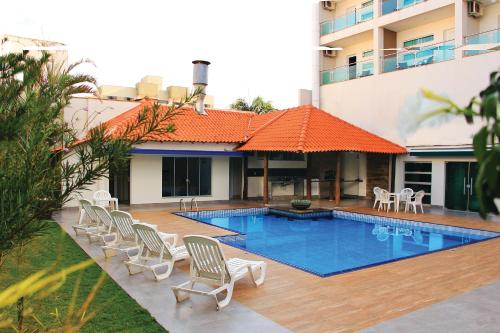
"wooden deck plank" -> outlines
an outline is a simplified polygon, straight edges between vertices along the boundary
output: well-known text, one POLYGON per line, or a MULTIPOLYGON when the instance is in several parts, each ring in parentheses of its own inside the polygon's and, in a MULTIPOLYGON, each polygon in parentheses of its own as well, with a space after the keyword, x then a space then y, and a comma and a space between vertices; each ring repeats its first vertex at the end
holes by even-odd
MULTIPOLYGON (((226 245, 222 245, 228 257, 239 257, 256 260, 265 260, 268 264, 268 276, 266 281, 260 288, 254 288, 247 282, 240 282, 235 291, 234 299, 295 332, 353 332, 402 315, 418 309, 490 283, 500 280, 500 238, 461 247, 325 278, 319 277, 271 260, 226 245)), ((231 232, 215 227, 171 214, 168 210, 146 211, 132 209, 132 214, 144 222, 157 224, 162 231, 178 233, 180 237, 189 234, 199 234, 213 236, 231 234, 231 232)), ((358 212, 473 228, 496 231, 500 231, 500 223, 487 222, 477 219, 427 214, 379 213, 367 207, 344 208, 358 212)), ((188 271, 188 263, 182 263, 181 269, 188 271)), ((215 208, 230 208, 233 206, 221 204, 215 208)))

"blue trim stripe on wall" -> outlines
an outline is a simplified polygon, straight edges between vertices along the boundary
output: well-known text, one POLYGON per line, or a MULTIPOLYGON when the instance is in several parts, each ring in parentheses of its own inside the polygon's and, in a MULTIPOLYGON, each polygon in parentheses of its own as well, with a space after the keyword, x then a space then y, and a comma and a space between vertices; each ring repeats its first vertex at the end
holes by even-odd
POLYGON ((203 156, 235 156, 240 157, 247 156, 250 154, 246 152, 228 151, 210 151, 188 150, 174 150, 156 149, 152 149, 134 148, 129 152, 132 154, 160 155, 180 155, 203 156))

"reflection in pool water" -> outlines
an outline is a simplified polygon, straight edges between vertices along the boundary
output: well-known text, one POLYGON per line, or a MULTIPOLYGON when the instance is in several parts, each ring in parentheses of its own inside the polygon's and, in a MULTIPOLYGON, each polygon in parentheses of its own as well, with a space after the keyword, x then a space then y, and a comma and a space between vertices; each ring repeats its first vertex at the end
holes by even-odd
POLYGON ((412 222, 383 224, 385 223, 364 222, 340 218, 309 220, 294 220, 274 215, 254 214, 242 216, 192 216, 197 220, 233 231, 236 235, 218 238, 224 243, 289 265, 322 276, 327 276, 366 267, 463 245, 494 237, 495 235, 486 235, 455 230, 451 231, 436 225, 429 224, 425 227, 413 227, 412 222))

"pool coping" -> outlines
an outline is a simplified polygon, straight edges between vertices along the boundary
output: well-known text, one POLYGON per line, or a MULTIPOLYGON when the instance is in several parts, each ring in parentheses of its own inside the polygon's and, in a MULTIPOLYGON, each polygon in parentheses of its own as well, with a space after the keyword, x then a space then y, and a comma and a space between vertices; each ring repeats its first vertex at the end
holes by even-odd
MULTIPOLYGON (((241 233, 231 229, 215 225, 204 221, 198 220, 193 217, 183 214, 192 213, 231 211, 265 211, 269 212, 270 207, 263 207, 261 208, 247 208, 225 209, 213 210, 174 212, 173 214, 201 223, 233 233, 229 235, 213 236, 226 245, 236 248, 245 252, 248 252, 279 263, 305 272, 319 277, 324 278, 378 266, 395 262, 400 261, 450 250, 500 238, 500 232, 478 229, 454 226, 445 224, 441 224, 389 217, 369 214, 359 213, 343 210, 336 210, 332 209, 332 214, 331 218, 343 218, 335 215, 335 213, 341 212, 346 214, 371 216, 374 219, 383 219, 394 220, 397 224, 397 220, 421 224, 432 225, 440 227, 447 227, 455 229, 460 229, 472 231, 478 231, 497 235, 488 238, 477 240, 467 244, 461 244, 442 249, 412 255, 400 258, 396 258, 366 265, 351 268, 324 274, 318 273, 308 269, 286 262, 282 260, 273 258, 258 252, 232 244, 229 244, 219 239, 223 237, 241 235, 246 235, 246 233, 241 233)), ((373 223, 369 221, 356 220, 358 222, 373 223)), ((325 219, 325 217, 318 217, 318 219, 325 219)), ((281 216, 286 218, 288 216, 281 216)))

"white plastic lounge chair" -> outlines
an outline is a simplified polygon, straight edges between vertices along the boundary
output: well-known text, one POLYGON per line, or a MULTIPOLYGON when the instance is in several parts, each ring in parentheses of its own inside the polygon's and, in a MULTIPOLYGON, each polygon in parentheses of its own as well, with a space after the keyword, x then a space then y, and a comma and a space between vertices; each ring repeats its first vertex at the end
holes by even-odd
POLYGON ((394 200, 391 200, 391 196, 389 192, 387 190, 383 189, 381 189, 380 192, 380 205, 379 203, 378 211, 380 211, 381 207, 384 207, 388 213, 388 210, 389 212, 391 206, 394 202, 394 200))
MULTIPOLYGON (((115 228, 117 232, 117 237, 111 242, 109 242, 102 247, 104 253, 106 258, 112 257, 120 252, 125 253, 128 257, 129 260, 136 259, 139 254, 140 245, 139 245, 137 233, 133 230, 133 223, 139 223, 139 220, 136 220, 127 212, 117 210, 110 213, 115 228)), ((176 246, 177 238, 177 234, 171 234, 158 232, 162 239, 170 243, 171 246, 176 246)), ((154 229, 157 226, 152 225, 154 229)))
POLYGON ((92 228, 96 228, 99 222, 99 218, 95 213, 93 209, 91 209, 92 204, 89 200, 83 199, 79 199, 80 209, 79 219, 77 224, 72 226, 74 230, 76 235, 78 236, 78 232, 80 231, 86 234, 88 230, 92 228), (87 217, 87 221, 85 224, 84 221, 87 217))
POLYGON ((409 188, 405 188, 400 191, 399 200, 399 204, 404 203, 405 207, 405 213, 407 210, 408 205, 407 204, 410 200, 414 193, 413 189, 409 188))
POLYGON ((224 255, 222 248, 219 241, 210 237, 194 235, 190 235, 183 238, 186 247, 191 257, 190 270, 190 280, 177 286, 172 286, 171 288, 175 295, 177 302, 181 302, 189 297, 190 293, 213 297, 217 305, 217 311, 228 305, 232 297, 235 282, 248 275, 256 288, 263 283, 266 275, 266 263, 262 261, 253 261, 235 258, 227 260, 224 255), (205 291, 193 289, 194 285, 199 282, 213 286, 217 287, 209 292, 205 291), (225 291, 227 295, 220 301, 216 295, 225 291), (260 277, 255 278, 257 271, 260 271, 260 277))
POLYGON ((416 215, 417 213, 417 206, 419 206, 421 210, 422 213, 424 213, 423 206, 423 201, 422 203, 423 198, 425 195, 425 191, 422 190, 415 193, 415 194, 410 200, 407 204, 407 208, 408 207, 412 208, 409 210, 413 210, 416 215))
POLYGON ((154 226, 142 223, 137 223, 132 225, 135 232, 136 232, 140 242, 139 256, 125 262, 130 274, 135 274, 146 270, 151 270, 156 280, 158 281, 169 277, 173 270, 175 262, 188 258, 189 256, 185 246, 175 247, 162 238, 161 234, 156 230, 154 226))
POLYGON ((115 230, 111 216, 108 211, 104 208, 97 205, 93 205, 89 208, 94 211, 98 218, 100 223, 96 227, 87 229, 87 236, 90 242, 100 241, 105 244, 108 242, 111 242, 115 240, 117 235, 114 231, 115 230))
POLYGON ((376 207, 377 203, 380 203, 380 189, 381 191, 380 187, 374 187, 373 190, 373 194, 374 192, 375 199, 373 207, 374 210, 376 207))
POLYGON ((102 190, 100 190, 95 192, 93 196, 94 204, 100 206, 111 209, 112 210, 118 210, 118 199, 116 198, 111 197, 111 195, 108 191, 102 190))

